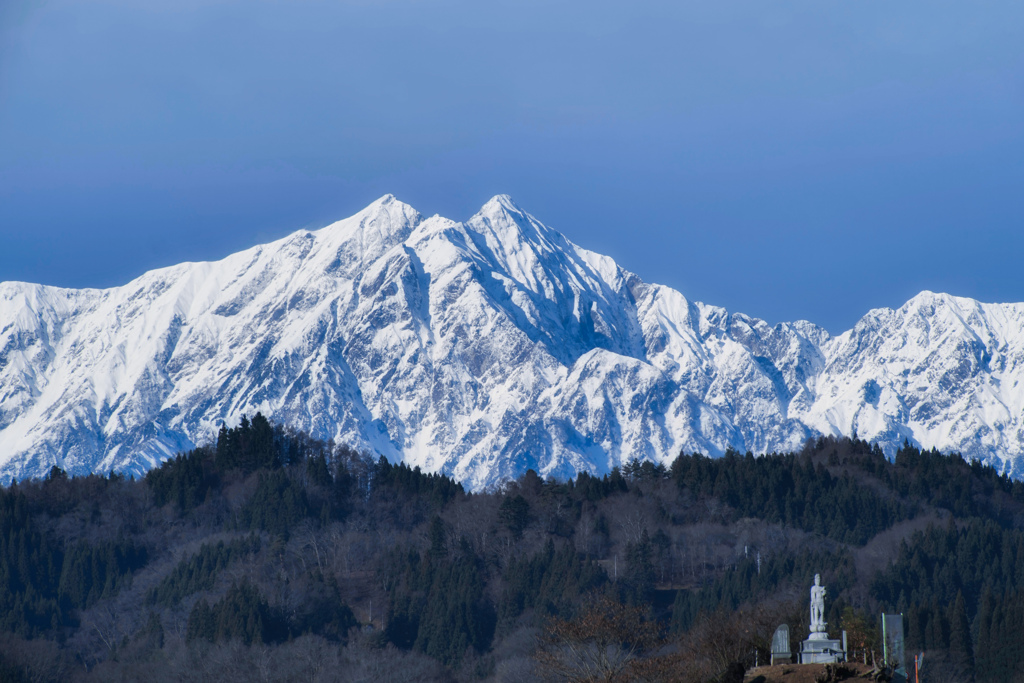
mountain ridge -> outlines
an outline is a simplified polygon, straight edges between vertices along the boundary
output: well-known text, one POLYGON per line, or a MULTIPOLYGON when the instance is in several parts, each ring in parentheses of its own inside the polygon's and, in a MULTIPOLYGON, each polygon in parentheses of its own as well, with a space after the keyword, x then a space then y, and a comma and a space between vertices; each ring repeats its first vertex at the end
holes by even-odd
POLYGON ((859 434, 891 452, 905 440, 986 460, 1017 476, 1024 468, 1024 304, 989 304, 923 291, 898 309, 872 309, 852 328, 835 337, 807 320, 771 326, 759 319, 694 301, 667 286, 646 283, 608 257, 579 247, 520 208, 508 195, 497 195, 465 223, 422 214, 388 194, 355 215, 315 231, 303 230, 212 262, 184 263, 148 272, 118 288, 73 290, 26 283, 0 282, 0 477, 40 476, 54 463, 72 472, 119 470, 139 474, 172 454, 213 438, 219 425, 256 411, 325 439, 330 438, 463 479, 472 488, 488 487, 531 468, 558 477, 584 470, 599 474, 636 456, 668 463, 682 449, 718 454, 729 448, 759 452, 794 450, 816 434, 859 434))

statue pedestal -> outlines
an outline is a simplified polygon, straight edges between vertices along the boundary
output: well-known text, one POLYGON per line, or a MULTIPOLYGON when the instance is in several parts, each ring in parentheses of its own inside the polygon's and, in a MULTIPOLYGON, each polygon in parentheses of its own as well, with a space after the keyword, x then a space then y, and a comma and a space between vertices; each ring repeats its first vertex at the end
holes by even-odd
POLYGON ((826 632, 811 633, 807 640, 802 641, 799 656, 800 664, 819 663, 833 663, 845 661, 845 653, 841 640, 829 638, 826 632))

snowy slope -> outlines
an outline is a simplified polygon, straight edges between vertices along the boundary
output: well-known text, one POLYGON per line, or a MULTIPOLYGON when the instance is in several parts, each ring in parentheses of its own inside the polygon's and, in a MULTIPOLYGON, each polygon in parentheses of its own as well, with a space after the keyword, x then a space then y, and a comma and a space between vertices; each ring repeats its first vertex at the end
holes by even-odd
POLYGON ((600 473, 635 456, 669 462, 682 448, 716 454, 728 447, 759 452, 797 448, 814 434, 859 434, 891 450, 904 439, 985 459, 1022 474, 1024 447, 1024 304, 989 304, 924 292, 898 310, 871 310, 853 329, 835 338, 808 322, 775 325, 689 300, 670 288, 645 283, 610 259, 578 247, 518 208, 507 196, 496 197, 465 223, 424 216, 388 195, 350 219, 241 252, 215 263, 188 263, 147 273, 125 286, 106 290, 71 290, 14 282, 0 283, 0 477, 38 476, 55 464, 75 473, 115 470, 141 473, 175 452, 212 439, 220 423, 259 411, 278 421, 432 470, 443 470, 479 489, 531 468, 561 477, 582 469, 600 473))

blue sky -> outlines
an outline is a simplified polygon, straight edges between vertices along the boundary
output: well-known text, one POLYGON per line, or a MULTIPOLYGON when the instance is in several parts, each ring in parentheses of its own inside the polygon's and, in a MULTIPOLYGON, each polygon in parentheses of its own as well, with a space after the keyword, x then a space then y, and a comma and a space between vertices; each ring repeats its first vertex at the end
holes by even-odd
POLYGON ((672 285, 690 297, 777 322, 805 318, 842 332, 871 307, 899 305, 923 288, 993 301, 1024 301, 1024 4, 1017 0, 718 0, 655 2, 455 0, 249 1, 3 0, 0 4, 0 278, 78 287, 119 285, 146 270, 186 260, 206 260, 351 214, 388 191, 425 213, 465 220, 493 194, 509 193, 527 210, 587 248, 608 254, 648 281, 672 285))

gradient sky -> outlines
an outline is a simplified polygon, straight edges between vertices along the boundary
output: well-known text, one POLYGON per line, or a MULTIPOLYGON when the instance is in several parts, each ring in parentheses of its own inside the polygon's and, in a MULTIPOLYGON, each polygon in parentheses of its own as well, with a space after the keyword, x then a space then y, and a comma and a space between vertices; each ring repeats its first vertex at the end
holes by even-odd
POLYGON ((675 0, 671 2, 586 0, 278 0, 0 0, 0 278, 77 287, 119 285, 147 270, 187 260, 205 260, 350 215, 388 191, 426 213, 466 220, 493 194, 510 193, 522 207, 584 247, 607 254, 648 281, 672 285, 687 296, 776 322, 804 318, 840 333, 872 307, 898 306, 923 288, 992 301, 1024 301, 1024 4, 1017 0, 675 0))

